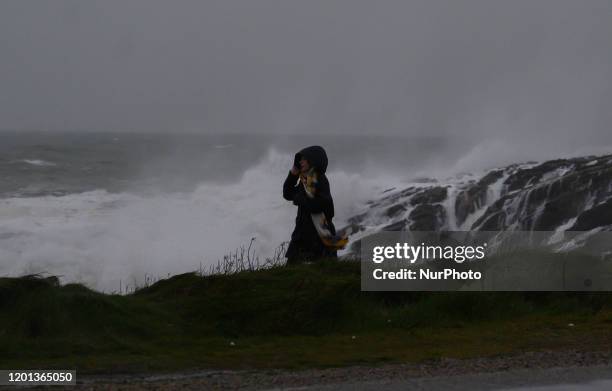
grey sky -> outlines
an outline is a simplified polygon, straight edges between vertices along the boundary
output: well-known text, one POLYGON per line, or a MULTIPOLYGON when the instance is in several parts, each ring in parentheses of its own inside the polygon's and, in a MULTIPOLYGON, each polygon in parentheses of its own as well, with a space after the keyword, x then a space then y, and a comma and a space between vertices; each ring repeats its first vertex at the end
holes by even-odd
POLYGON ((550 135, 568 139, 582 137, 612 143, 612 1, 605 0, 359 1, 308 0, 182 1, 135 0, 119 1, 1 1, 0 8, 0 128, 221 132, 287 132, 320 131, 422 135, 464 134, 473 137, 503 134, 550 135))

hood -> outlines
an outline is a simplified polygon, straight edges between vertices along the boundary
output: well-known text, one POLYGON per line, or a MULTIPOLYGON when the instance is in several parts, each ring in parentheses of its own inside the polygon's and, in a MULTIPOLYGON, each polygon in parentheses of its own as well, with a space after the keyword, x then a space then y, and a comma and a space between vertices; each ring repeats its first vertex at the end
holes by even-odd
POLYGON ((315 167, 320 173, 325 173, 327 168, 328 163, 328 159, 325 150, 320 146, 311 146, 303 149, 298 153, 306 159, 309 163, 311 167, 315 167))

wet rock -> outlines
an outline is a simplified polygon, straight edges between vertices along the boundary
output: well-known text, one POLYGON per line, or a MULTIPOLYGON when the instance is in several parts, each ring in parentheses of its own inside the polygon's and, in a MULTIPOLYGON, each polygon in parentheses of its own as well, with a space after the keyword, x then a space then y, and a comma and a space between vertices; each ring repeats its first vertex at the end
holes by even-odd
POLYGON ((426 187, 412 186, 400 191, 389 192, 379 199, 372 201, 371 207, 367 212, 350 218, 348 222, 360 224, 370 216, 380 216, 383 220, 375 223, 383 225, 383 230, 406 230, 435 231, 444 229, 447 225, 447 213, 454 213, 458 224, 462 225, 468 217, 486 204, 490 204, 470 229, 483 231, 522 230, 550 231, 555 230, 572 219, 577 218, 570 230, 589 230, 594 228, 612 226, 612 155, 606 156, 551 160, 528 168, 523 164, 516 164, 491 171, 477 181, 464 181, 464 187, 460 188, 453 206, 454 210, 446 211, 441 203, 448 198, 448 186, 436 186, 426 187), (504 181, 502 192, 497 200, 486 199, 491 195, 490 186, 501 179, 504 175, 508 176, 504 181), (412 207, 409 217, 398 221, 412 207))
POLYGON ((446 220, 446 213, 443 207, 438 204, 434 205, 430 204, 420 204, 410 213, 409 218, 411 222, 409 229, 413 231, 438 231, 443 227, 446 220))
POLYGON ((448 191, 446 187, 436 186, 438 187, 434 187, 428 188, 412 197, 410 201, 411 205, 415 206, 419 204, 430 204, 442 202, 446 199, 448 191))
MULTIPOLYGON (((595 164, 593 159, 578 158, 580 159, 557 160, 544 163, 532 169, 520 170, 514 173, 505 181, 511 189, 519 183, 525 184, 527 188, 511 190, 489 207, 481 217, 472 225, 471 229, 486 230, 502 230, 511 229, 545 231, 555 230, 571 218, 578 217, 591 207, 612 198, 612 164, 601 165, 599 159, 595 164)), ((597 224, 612 224, 612 219, 607 221, 605 212, 597 224)), ((584 219, 592 220, 591 214, 587 214, 584 219)))
POLYGON ((503 170, 494 170, 487 174, 479 181, 458 193, 455 202, 455 212, 458 225, 461 225, 469 215, 482 207, 487 201, 487 197, 489 186, 494 183, 502 177, 504 172, 503 170))
POLYGON ((532 226, 533 230, 544 231, 549 231, 553 230, 571 218, 577 216, 581 211, 584 208, 587 194, 583 192, 578 192, 574 193, 563 193, 550 200, 545 202, 543 211, 539 217, 537 215, 537 220, 533 222, 532 226))
POLYGON ((578 217, 576 223, 569 229, 576 231, 587 231, 599 227, 603 227, 612 224, 612 198, 584 212, 578 217))
POLYGON ((401 214, 407 210, 406 206, 402 204, 398 204, 390 207, 385 211, 385 215, 389 218, 393 218, 396 217, 401 214))
POLYGON ((471 230, 492 231, 498 231, 502 230, 504 225, 505 219, 505 213, 498 207, 494 204, 488 208, 484 215, 483 215, 477 220, 473 224, 470 228, 471 230))
POLYGON ((557 160, 551 160, 534 167, 526 169, 521 169, 516 172, 505 180, 504 185, 506 185, 508 191, 520 190, 537 183, 542 177, 546 173, 568 166, 572 163, 566 159, 559 159, 557 160))
POLYGON ((390 224, 382 228, 382 231, 401 231, 405 230, 407 223, 406 219, 392 224, 390 224))
POLYGON ((379 204, 393 204, 404 198, 408 197, 411 195, 415 194, 420 189, 413 186, 411 186, 397 193, 388 195, 380 199, 379 204))
POLYGON ((366 212, 360 214, 349 218, 348 221, 349 224, 354 224, 358 225, 363 222, 368 215, 368 213, 366 212))

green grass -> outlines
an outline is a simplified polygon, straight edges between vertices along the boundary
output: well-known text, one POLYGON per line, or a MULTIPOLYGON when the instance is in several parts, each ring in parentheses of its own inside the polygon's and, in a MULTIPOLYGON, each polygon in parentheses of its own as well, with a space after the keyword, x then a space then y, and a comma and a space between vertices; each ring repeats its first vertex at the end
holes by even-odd
POLYGON ((0 368, 75 368, 82 372, 148 371, 205 368, 327 367, 363 363, 412 362, 443 357, 462 358, 512 353, 529 350, 577 348, 600 350, 612 347, 612 295, 603 293, 403 292, 361 292, 360 287, 360 267, 358 263, 324 261, 319 263, 204 277, 192 273, 175 276, 126 296, 101 294, 76 284, 60 286, 41 278, 0 278, 0 368))

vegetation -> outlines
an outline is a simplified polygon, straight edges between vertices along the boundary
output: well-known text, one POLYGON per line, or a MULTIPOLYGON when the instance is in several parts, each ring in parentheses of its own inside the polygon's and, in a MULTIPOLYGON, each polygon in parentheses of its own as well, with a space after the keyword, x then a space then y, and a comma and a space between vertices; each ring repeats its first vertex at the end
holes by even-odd
POLYGON ((528 350, 579 348, 599 350, 612 347, 612 295, 603 293, 403 292, 362 292, 360 288, 360 263, 323 260, 317 263, 289 266, 274 265, 263 269, 211 275, 196 272, 174 276, 126 295, 98 293, 78 284, 59 285, 57 279, 34 276, 0 279, 0 368, 75 368, 81 372, 170 370, 204 368, 318 367, 420 360, 453 357, 459 358, 513 353, 528 350))

